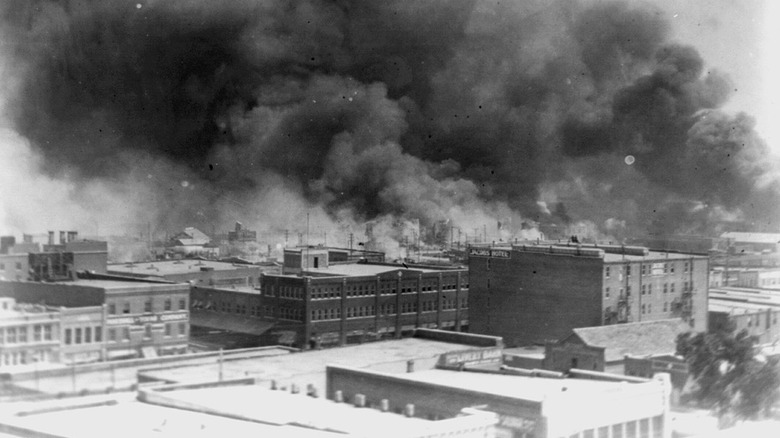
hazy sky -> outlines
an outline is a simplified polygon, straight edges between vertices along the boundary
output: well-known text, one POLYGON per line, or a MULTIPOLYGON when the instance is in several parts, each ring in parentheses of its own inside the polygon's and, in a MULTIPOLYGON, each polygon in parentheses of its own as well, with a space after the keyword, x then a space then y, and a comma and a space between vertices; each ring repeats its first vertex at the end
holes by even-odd
POLYGON ((673 30, 677 41, 695 46, 700 52, 708 67, 728 73, 734 83, 735 90, 725 109, 735 111, 743 111, 755 117, 758 123, 758 130, 776 153, 780 154, 780 131, 776 116, 780 111, 778 104, 778 86, 771 80, 778 75, 778 21, 780 17, 780 8, 774 0, 648 0, 667 11, 673 19, 673 30))

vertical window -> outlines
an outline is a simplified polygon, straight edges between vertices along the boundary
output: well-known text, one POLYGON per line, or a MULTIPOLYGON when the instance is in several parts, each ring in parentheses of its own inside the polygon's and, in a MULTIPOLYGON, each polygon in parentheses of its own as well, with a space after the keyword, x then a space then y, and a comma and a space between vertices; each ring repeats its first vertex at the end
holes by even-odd
POLYGON ((172 308, 172 300, 169 298, 167 298, 164 303, 164 310, 166 311, 170 311, 172 308))
POLYGON ((646 309, 646 305, 644 303, 641 307, 641 314, 645 314, 646 309))
POLYGON ((610 267, 608 266, 606 267, 605 268, 605 276, 606 278, 610 278, 610 267))
POLYGON ((186 299, 180 299, 179 302, 179 310, 185 310, 186 308, 186 299))
POLYGON ((625 268, 626 276, 631 276, 631 265, 626 265, 625 268))
POLYGON ((689 262, 685 262, 684 265, 684 271, 686 274, 689 270, 689 262))
POLYGON ((125 314, 129 314, 130 312, 130 304, 129 302, 125 302, 123 305, 123 313, 125 314))
POLYGON ((76 328, 75 331, 75 344, 81 344, 82 342, 82 329, 80 328, 76 328))
POLYGON ((33 341, 36 342, 40 342, 42 339, 42 326, 40 325, 36 325, 34 326, 33 335, 33 341))
POLYGON ((72 342, 72 332, 70 328, 66 328, 65 331, 65 343, 66 345, 70 345, 72 342))
POLYGON ((27 327, 19 327, 18 331, 19 337, 18 342, 21 343, 26 343, 27 341, 27 327))
POLYGON ((152 311, 152 301, 151 299, 147 299, 144 303, 144 312, 147 313, 151 313, 152 311))
POLYGON ((108 341, 111 342, 115 342, 116 340, 116 330, 113 328, 109 328, 107 332, 108 341))
POLYGON ((108 306, 108 312, 111 316, 112 315, 116 314, 116 304, 114 303, 110 303, 108 306))
POLYGON ((675 283, 671 283, 670 286, 670 291, 671 293, 675 293, 675 283))
POLYGON ((670 273, 675 273, 675 264, 677 263, 670 263, 670 273))
POLYGON ((165 337, 170 337, 171 335, 171 325, 169 324, 165 324, 165 337))
POLYGON ((186 336, 187 332, 187 324, 185 323, 179 323, 179 335, 182 336, 186 336))
POLYGON ((97 325, 94 329, 94 337, 95 342, 99 343, 102 342, 102 327, 98 326, 97 325))
POLYGON ((664 302, 663 307, 663 311, 666 312, 667 312, 668 308, 668 306, 667 302, 664 302))
POLYGON ((91 343, 92 341, 92 328, 90 327, 86 327, 84 330, 84 342, 87 343, 91 343))
POLYGON ((44 340, 49 341, 53 340, 52 339, 52 326, 50 325, 45 325, 43 329, 44 329, 44 340))
POLYGON ((22 270, 22 263, 20 262, 16 262, 15 264, 16 270, 22 270))
POLYGON ((123 330, 123 340, 125 341, 129 341, 130 339, 130 331, 129 327, 124 327, 123 330))
POLYGON ((491 260, 492 259, 488 258, 486 260, 486 270, 490 271, 489 270, 491 269, 491 260))
POLYGON ((668 291, 668 284, 666 283, 664 283, 663 293, 667 293, 668 291))

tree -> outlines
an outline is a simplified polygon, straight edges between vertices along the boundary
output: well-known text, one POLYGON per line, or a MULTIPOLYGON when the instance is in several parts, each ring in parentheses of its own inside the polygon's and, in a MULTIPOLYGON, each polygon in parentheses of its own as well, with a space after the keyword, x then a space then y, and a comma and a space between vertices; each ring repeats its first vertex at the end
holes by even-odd
POLYGON ((703 406, 714 410, 724 425, 738 419, 755 419, 768 413, 780 394, 780 366, 777 358, 767 358, 758 354, 755 345, 755 339, 744 330, 735 334, 733 326, 713 332, 693 334, 687 333, 679 335, 677 339, 677 353, 685 358, 689 365, 690 374, 697 385, 692 395, 703 406))

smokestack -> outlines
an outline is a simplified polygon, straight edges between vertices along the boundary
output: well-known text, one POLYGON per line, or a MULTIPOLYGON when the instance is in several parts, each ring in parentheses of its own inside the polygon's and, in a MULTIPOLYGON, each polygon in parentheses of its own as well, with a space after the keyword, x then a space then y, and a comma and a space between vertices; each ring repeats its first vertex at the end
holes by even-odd
POLYGON ((48 231, 48 245, 54 245, 54 240, 55 232, 53 231, 48 231))
POLYGON ((62 244, 66 243, 67 242, 66 233, 65 231, 60 231, 59 234, 59 243, 62 244))

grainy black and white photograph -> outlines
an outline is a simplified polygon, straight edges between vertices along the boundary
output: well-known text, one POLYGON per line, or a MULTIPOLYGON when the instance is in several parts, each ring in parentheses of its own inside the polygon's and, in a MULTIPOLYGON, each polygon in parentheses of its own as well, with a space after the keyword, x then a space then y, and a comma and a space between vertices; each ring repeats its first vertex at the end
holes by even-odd
POLYGON ((780 3, 760 0, 1 0, 0 16, 0 436, 46 438, 128 437, 583 438, 780 437, 780 61, 780 3))

